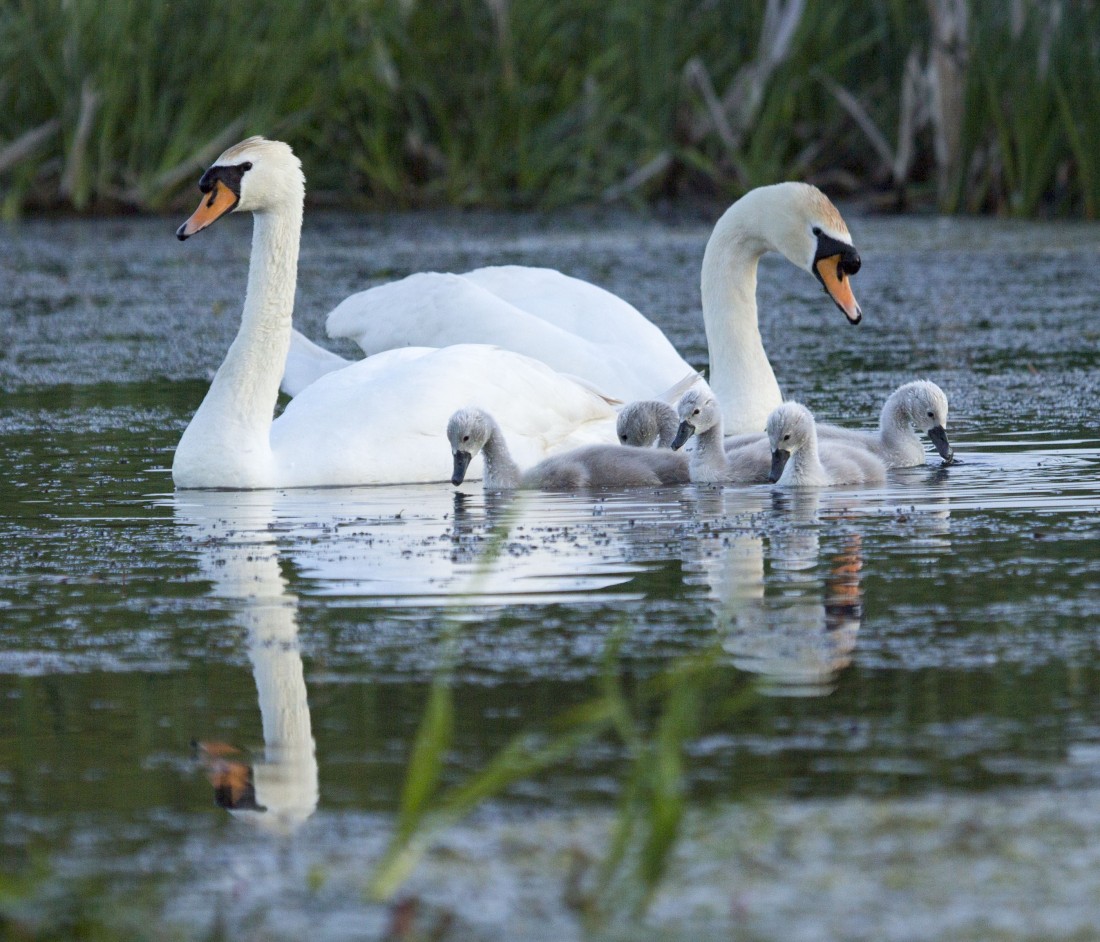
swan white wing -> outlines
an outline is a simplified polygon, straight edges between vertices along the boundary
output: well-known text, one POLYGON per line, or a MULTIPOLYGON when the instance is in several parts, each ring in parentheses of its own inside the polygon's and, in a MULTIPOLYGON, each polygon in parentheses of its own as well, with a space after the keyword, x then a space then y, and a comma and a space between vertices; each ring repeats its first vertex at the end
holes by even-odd
POLYGON ((540 360, 558 371, 572 373, 622 401, 650 397, 679 382, 691 369, 659 329, 625 301, 596 286, 549 269, 507 266, 481 269, 465 274, 421 273, 350 296, 328 315, 327 328, 330 337, 351 337, 369 354, 410 344, 490 343, 540 360))
MULTIPOLYGON (((528 467, 550 454, 589 443, 615 443, 615 410, 601 396, 527 357, 487 345, 465 344, 439 348, 406 348, 384 352, 323 376, 293 399, 270 429, 277 487, 324 486, 448 481, 454 465, 446 437, 446 423, 456 409, 466 406, 483 407, 497 419, 513 456, 521 467, 528 467)), ((481 476, 480 464, 471 467, 470 476, 481 476)))

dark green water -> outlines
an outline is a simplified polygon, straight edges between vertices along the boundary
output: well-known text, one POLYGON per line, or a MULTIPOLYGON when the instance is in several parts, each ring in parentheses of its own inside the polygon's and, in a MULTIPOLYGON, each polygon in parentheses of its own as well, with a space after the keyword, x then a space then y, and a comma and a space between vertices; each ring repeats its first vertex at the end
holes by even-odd
MULTIPOLYGON (((885 488, 788 495, 754 487, 485 500, 478 485, 232 494, 173 493, 168 468, 174 446, 234 333, 247 266, 247 224, 236 220, 180 247, 168 221, 35 222, 0 232, 0 703, 0 874, 21 925, 47 925, 75 897, 109 925, 136 925, 150 937, 398 938, 402 908, 370 897, 404 803, 410 758, 434 686, 454 731, 440 737, 441 789, 430 808, 446 812, 447 788, 478 779, 502 748, 588 729, 577 710, 612 691, 627 720, 577 737, 555 762, 486 787, 468 817, 416 820, 426 842, 400 889, 417 930, 452 938, 614 938, 861 939, 1093 938, 1100 906, 1100 444, 1097 427, 1100 228, 857 218, 849 221, 865 263, 855 285, 867 319, 850 329, 811 280, 778 261, 762 267, 760 296, 765 342, 784 388, 825 418, 869 426, 887 392, 910 377, 932 378, 948 392, 959 466, 895 472, 885 488), (228 767, 194 752, 191 741, 229 743, 252 768, 256 810, 228 812, 215 805, 210 778, 228 767), (633 812, 635 841, 592 918, 599 866, 633 812), (647 888, 653 893, 640 924, 616 903, 647 888), (662 814, 675 823, 660 855, 655 850, 662 814)), ((498 260, 551 265, 614 289, 655 319, 693 362, 706 363, 697 286, 706 222, 661 223, 624 216, 422 216, 361 219, 325 215, 306 224, 299 292, 302 329, 318 338, 326 310, 354 289, 420 269, 460 270, 498 260)))

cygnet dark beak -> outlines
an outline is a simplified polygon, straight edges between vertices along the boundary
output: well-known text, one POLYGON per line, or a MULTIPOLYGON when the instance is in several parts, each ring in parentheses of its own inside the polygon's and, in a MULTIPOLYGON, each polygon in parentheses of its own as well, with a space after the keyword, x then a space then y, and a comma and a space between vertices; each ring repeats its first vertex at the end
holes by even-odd
POLYGON ((460 485, 463 481, 469 465, 472 460, 472 456, 469 452, 463 451, 455 451, 453 454, 453 470, 451 483, 456 486, 460 485))
POLYGON ((772 483, 777 483, 782 475, 791 454, 788 450, 778 449, 772 453, 772 461, 768 479, 772 483))
POLYGON ((685 420, 680 423, 676 434, 670 446, 673 450, 677 450, 682 447, 695 432, 695 426, 685 420))
POLYGON ((944 460, 949 462, 953 459, 954 453, 948 439, 946 431, 943 426, 937 425, 928 430, 928 434, 937 451, 944 460))

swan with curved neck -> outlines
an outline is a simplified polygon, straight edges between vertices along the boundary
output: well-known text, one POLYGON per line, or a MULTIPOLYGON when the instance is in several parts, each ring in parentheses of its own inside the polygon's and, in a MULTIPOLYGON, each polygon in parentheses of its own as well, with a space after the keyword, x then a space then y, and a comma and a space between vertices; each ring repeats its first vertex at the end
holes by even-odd
POLYGON ((705 250, 701 278, 702 307, 710 358, 709 383, 721 406, 727 435, 763 431, 768 415, 782 403, 782 395, 760 336, 756 295, 757 269, 761 257, 769 251, 779 252, 793 264, 813 274, 852 324, 858 324, 863 315, 852 293, 849 278, 859 270, 860 262, 843 219, 825 195, 809 184, 788 182, 754 189, 731 206, 719 220, 705 250))
MULTIPOLYGON (((471 342, 491 343, 544 361, 554 369, 580 377, 622 401, 655 398, 691 369, 656 326, 623 300, 591 284, 546 268, 508 266, 478 269, 463 275, 423 272, 350 296, 328 315, 328 336, 354 339, 367 354, 412 344, 471 342)), ((709 346, 710 383, 721 404, 727 434, 763 432, 766 417, 783 399, 761 339, 756 299, 757 268, 760 258, 769 251, 779 252, 796 266, 814 275, 852 324, 863 316, 851 290, 850 277, 859 270, 860 260, 840 213, 820 190, 808 184, 789 182, 754 189, 731 206, 718 221, 704 251, 701 279, 703 317, 709 346)), ((342 361, 297 334, 284 389, 293 394, 342 361)))
POLYGON ((277 419, 272 418, 290 345, 305 184, 300 162, 286 143, 250 138, 228 149, 201 178, 202 203, 176 234, 184 241, 233 211, 252 211, 254 226, 247 290, 239 331, 176 450, 171 471, 177 487, 239 489, 442 481, 450 478, 451 466, 437 445, 440 432, 455 407, 471 400, 493 410, 523 461, 531 463, 563 449, 599 441, 614 442, 615 411, 610 402, 587 384, 559 374, 535 359, 490 346, 473 344, 395 349, 327 372, 297 395, 277 419))

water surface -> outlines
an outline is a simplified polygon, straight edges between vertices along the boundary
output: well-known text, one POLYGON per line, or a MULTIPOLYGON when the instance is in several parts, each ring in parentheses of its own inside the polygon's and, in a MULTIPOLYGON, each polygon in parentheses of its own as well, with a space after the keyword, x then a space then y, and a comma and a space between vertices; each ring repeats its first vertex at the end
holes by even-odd
MULTIPOLYGON (((174 446, 234 333, 247 267, 247 223, 234 219, 181 247, 166 220, 38 221, 0 232, 0 454, 0 876, 19 888, 18 919, 48 924, 66 898, 135 937, 380 938, 439 931, 441 938, 628 938, 863 939, 1090 938, 1099 917, 1100 607, 1096 285, 1100 229, 1084 225, 849 218, 865 266, 854 284, 867 318, 852 329, 810 278, 768 259, 759 279, 764 338, 784 390, 828 419, 869 426, 887 392, 908 378, 932 378, 948 392, 959 465, 894 472, 884 488, 787 494, 763 486, 487 498, 477 484, 227 494, 172 491, 168 468, 174 446), (445 705, 439 790, 414 829, 425 840, 393 897, 372 896, 408 797, 409 757, 431 723, 445 705), (559 743, 576 733, 555 761, 507 777, 451 818, 446 801, 516 744, 559 743), (630 848, 600 895, 600 876, 623 832, 630 848), (594 702, 619 704, 619 725, 592 726, 594 702)), ((319 339, 325 312, 350 291, 419 269, 459 270, 496 261, 551 265, 619 292, 656 320, 693 363, 706 365, 696 282, 709 221, 579 213, 559 216, 429 215, 311 218, 304 235, 298 323, 319 339)))

